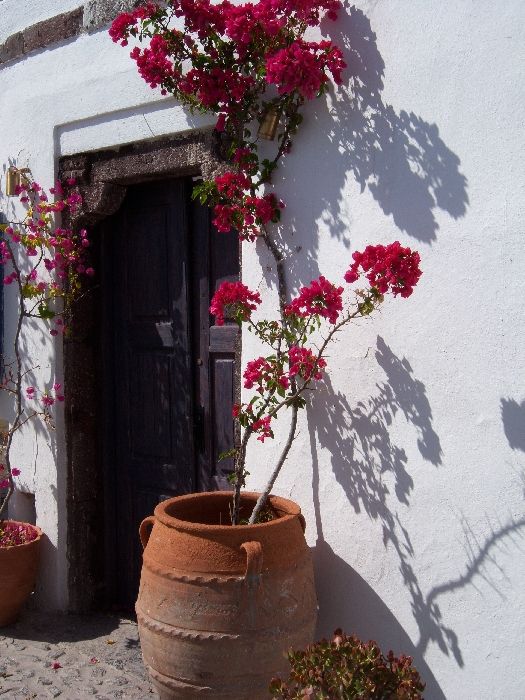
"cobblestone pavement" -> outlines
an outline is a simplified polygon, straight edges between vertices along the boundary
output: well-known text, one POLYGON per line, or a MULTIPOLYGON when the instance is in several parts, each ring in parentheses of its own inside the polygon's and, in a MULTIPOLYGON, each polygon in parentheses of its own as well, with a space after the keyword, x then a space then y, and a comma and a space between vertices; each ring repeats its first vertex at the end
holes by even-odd
POLYGON ((87 616, 41 613, 26 611, 17 623, 0 629, 0 700, 45 700, 58 697, 62 700, 77 700, 85 698, 96 698, 100 700, 112 700, 116 698, 156 700, 157 696, 150 685, 142 663, 136 622, 110 615, 93 615, 87 616))

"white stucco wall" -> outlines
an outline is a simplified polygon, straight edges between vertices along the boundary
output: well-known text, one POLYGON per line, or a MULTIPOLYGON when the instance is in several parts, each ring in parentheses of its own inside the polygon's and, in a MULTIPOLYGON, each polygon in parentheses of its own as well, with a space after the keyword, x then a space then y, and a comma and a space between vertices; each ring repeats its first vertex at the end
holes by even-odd
MULTIPOLYGON (((525 322, 523 298, 525 172, 523 167, 525 100, 522 84, 525 53, 520 31, 525 19, 525 6, 521 0, 442 3, 425 0, 358 1, 336 25, 326 24, 327 33, 348 49, 348 76, 358 75, 357 83, 305 109, 305 125, 274 185, 287 204, 282 226, 291 227, 297 252, 292 267, 294 285, 301 286, 320 274, 340 282, 353 252, 370 243, 399 241, 420 250, 424 275, 412 298, 387 301, 381 314, 343 332, 331 350, 329 381, 300 421, 300 434, 275 491, 299 501, 308 520, 307 537, 314 549, 320 605, 320 635, 338 626, 412 655, 427 684, 427 699, 520 700, 523 695, 525 605, 524 580, 525 387, 523 381, 525 322)), ((125 50, 113 45, 104 31, 38 53, 0 69, 0 166, 20 152, 42 184, 51 185, 59 156, 187 130, 203 124, 141 83, 125 50)), ((26 434, 18 445, 24 488, 36 494, 36 518, 50 538, 39 594, 53 607, 66 606, 64 438, 60 415, 53 445, 44 433, 26 434)), ((12 0, 0 0, 0 37, 74 5, 54 0, 44 15, 16 14, 12 0)), ((245 282, 264 291, 273 285, 262 248, 245 246, 242 263, 245 282)), ((257 445, 250 453, 251 486, 263 486, 276 445, 257 445)), ((41 345, 41 375, 45 379, 60 375, 60 348, 41 345)), ((257 351, 250 335, 244 339, 245 360, 257 351)))

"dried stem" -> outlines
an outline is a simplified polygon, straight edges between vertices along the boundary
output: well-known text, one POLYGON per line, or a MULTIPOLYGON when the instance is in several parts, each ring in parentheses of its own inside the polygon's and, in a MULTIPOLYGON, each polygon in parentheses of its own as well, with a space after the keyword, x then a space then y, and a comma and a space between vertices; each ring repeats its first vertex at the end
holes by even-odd
POLYGON ((21 273, 18 265, 10 242, 6 242, 11 257, 11 261, 16 274, 19 294, 19 310, 13 348, 15 356, 14 366, 15 370, 15 379, 13 392, 15 396, 15 415, 13 423, 7 434, 8 436, 5 451, 5 465, 7 472, 7 477, 9 484, 7 491, 0 506, 0 520, 7 507, 8 502, 14 490, 11 461, 10 457, 12 442, 14 434, 21 426, 22 417, 24 412, 22 404, 22 380, 23 376, 22 367, 22 362, 20 352, 20 338, 23 321, 26 315, 26 310, 22 290, 21 273))

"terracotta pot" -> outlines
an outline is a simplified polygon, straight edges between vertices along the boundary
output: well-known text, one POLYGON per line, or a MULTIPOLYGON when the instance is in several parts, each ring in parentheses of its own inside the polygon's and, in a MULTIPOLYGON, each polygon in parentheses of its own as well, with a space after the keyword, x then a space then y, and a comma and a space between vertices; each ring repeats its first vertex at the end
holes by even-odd
MULTIPOLYGON (((0 547, 0 627, 8 625, 16 620, 23 605, 34 589, 38 567, 41 538, 43 533, 38 527, 32 526, 38 531, 37 539, 24 544, 6 547, 0 547)), ((5 521, 14 523, 18 521, 5 521)))
MULTIPOLYGON (((136 607, 143 657, 152 681, 163 700, 202 698, 226 698, 230 700, 267 700, 269 683, 274 675, 288 672, 286 653, 290 648, 303 648, 313 640, 317 609, 310 552, 304 538, 304 520, 299 507, 291 501, 271 496, 270 503, 277 518, 265 523, 232 527, 229 523, 230 491, 184 495, 168 500, 156 506, 155 515, 143 520, 140 531, 144 552, 140 589, 136 607)), ((242 503, 246 515, 256 502, 257 494, 244 493, 242 503)))

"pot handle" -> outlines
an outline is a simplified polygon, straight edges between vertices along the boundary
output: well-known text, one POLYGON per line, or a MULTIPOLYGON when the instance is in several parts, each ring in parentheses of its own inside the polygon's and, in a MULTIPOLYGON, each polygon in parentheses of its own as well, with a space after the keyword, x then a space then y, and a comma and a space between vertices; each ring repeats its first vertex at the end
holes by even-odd
POLYGON ((244 575, 244 580, 249 583, 259 580, 260 575, 262 571, 263 557, 262 546, 260 542, 256 541, 249 541, 241 544, 241 549, 245 550, 247 556, 245 576, 244 575))
POLYGON ((141 523, 139 529, 139 535, 143 550, 145 549, 150 537, 153 526, 155 522, 155 516, 147 516, 141 523))
POLYGON ((299 513, 298 518, 304 534, 305 531, 306 529, 306 521, 304 515, 301 513, 299 513))

